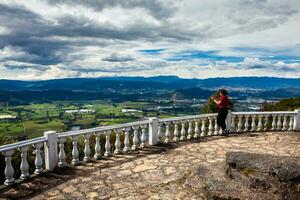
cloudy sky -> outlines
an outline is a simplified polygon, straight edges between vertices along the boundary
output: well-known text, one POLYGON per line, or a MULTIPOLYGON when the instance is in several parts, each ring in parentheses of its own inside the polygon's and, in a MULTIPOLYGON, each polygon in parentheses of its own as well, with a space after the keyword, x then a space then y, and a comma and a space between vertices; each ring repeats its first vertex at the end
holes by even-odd
POLYGON ((300 77, 300 0, 166 0, 0 0, 0 79, 18 79, 22 80, 49 79, 68 77, 130 76, 176 75, 182 77, 193 78, 245 76, 259 76, 300 77))

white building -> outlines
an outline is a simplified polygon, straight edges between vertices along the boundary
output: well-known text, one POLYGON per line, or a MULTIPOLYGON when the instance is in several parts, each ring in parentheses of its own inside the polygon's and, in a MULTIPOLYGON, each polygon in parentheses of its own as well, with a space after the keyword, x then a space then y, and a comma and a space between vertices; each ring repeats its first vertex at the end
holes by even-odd
POLYGON ((142 112, 142 111, 135 109, 122 109, 122 112, 125 113, 129 113, 142 112))
POLYGON ((10 115, 0 115, 0 119, 16 119, 16 116, 10 115))
POLYGON ((85 113, 94 114, 95 112, 95 110, 87 109, 81 109, 79 110, 66 110, 65 113, 66 114, 80 113, 81 114, 85 113))

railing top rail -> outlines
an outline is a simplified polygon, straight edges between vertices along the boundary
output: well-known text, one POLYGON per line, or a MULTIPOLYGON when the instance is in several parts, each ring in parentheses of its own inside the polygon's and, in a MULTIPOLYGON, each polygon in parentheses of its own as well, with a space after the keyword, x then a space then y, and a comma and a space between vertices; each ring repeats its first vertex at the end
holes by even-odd
POLYGON ((70 136, 74 136, 82 134, 87 134, 91 133, 100 132, 111 130, 118 129, 128 128, 129 127, 142 125, 147 124, 151 121, 147 120, 142 120, 144 121, 139 121, 126 123, 114 125, 98 127, 94 128, 80 130, 74 131, 70 131, 66 132, 58 133, 58 138, 66 137, 70 136))
POLYGON ((160 122, 170 122, 183 120, 187 120, 201 118, 208 117, 212 117, 217 115, 217 113, 211 113, 209 114, 193 115, 188 116, 178 117, 169 118, 159 119, 160 122))
POLYGON ((44 137, 40 137, 28 140, 18 142, 14 143, 1 146, 0 147, 0 152, 5 152, 11 150, 12 150, 23 147, 39 143, 47 141, 47 138, 43 136, 44 137))
POLYGON ((296 112, 294 111, 257 111, 253 112, 232 112, 233 115, 257 115, 259 114, 268 115, 277 114, 275 115, 284 114, 296 114, 296 112))

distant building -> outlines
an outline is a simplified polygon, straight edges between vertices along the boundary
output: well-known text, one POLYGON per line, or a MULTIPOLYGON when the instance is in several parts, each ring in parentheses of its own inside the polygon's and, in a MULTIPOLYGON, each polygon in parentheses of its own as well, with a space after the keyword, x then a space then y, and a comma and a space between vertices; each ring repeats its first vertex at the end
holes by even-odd
POLYGON ((135 109, 122 109, 122 112, 125 113, 129 113, 142 112, 142 111, 135 109))
POLYGON ((3 120, 8 122, 12 122, 16 121, 17 117, 12 115, 0 115, 0 120, 3 120))
POLYGON ((0 115, 0 119, 16 119, 16 116, 10 115, 0 115))
POLYGON ((66 110, 65 113, 66 114, 80 113, 81 114, 85 113, 94 114, 95 112, 95 110, 87 109, 81 109, 79 110, 66 110))
POLYGON ((171 106, 159 106, 155 108, 158 110, 167 110, 172 109, 175 107, 171 106))

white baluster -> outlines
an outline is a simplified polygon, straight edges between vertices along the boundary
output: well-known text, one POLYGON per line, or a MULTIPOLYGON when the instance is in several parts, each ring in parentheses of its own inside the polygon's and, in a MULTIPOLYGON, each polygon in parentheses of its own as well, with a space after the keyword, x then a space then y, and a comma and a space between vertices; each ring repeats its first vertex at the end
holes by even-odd
POLYGON ((211 136, 213 133, 213 120, 212 122, 213 118, 214 117, 209 117, 208 120, 209 118, 209 123, 208 132, 208 136, 211 136))
POLYGON ((238 131, 237 129, 238 132, 242 132, 242 117, 244 116, 240 115, 238 117, 238 131))
POLYGON ((276 130, 276 115, 272 115, 272 130, 271 128, 272 131, 276 130))
POLYGON ((165 143, 169 143, 170 141, 170 126, 169 128, 170 123, 168 122, 165 123, 166 127, 165 139, 165 143))
POLYGON ((201 127, 201 136, 206 136, 206 118, 202 118, 201 127))
POLYGON ((193 128, 192 125, 192 120, 188 120, 188 126, 189 124, 188 130, 188 134, 187 138, 189 141, 192 137, 193 128))
POLYGON ((38 143, 33 145, 35 149, 35 166, 36 168, 34 173, 37 174, 41 174, 43 172, 43 168, 42 167, 43 163, 41 155, 41 148, 43 145, 43 143, 38 143))
POLYGON ((178 135, 179 137, 178 126, 178 122, 176 121, 173 122, 174 126, 174 141, 177 142, 179 140, 178 135))
POLYGON ((66 160, 65 162, 66 157, 64 148, 64 144, 66 140, 66 138, 59 138, 58 140, 59 144, 59 148, 58 161, 59 161, 58 163, 59 167, 64 167, 66 164, 66 160))
POLYGON ((130 148, 129 139, 129 133, 130 127, 129 129, 128 127, 124 129, 125 131, 124 145, 123 152, 125 153, 129 152, 130 148))
POLYGON ((287 117, 287 115, 284 115, 282 130, 284 131, 288 130, 287 117))
POLYGON ((293 130, 294 122, 294 115, 290 115, 289 118, 289 129, 287 130, 292 131, 293 130))
POLYGON ((141 125, 142 130, 141 141, 140 147, 142 148, 146 146, 146 139, 147 141, 146 135, 146 131, 147 125, 141 125))
POLYGON ((3 152, 3 154, 5 157, 6 166, 5 167, 4 174, 6 178, 4 184, 8 186, 13 184, 15 182, 14 175, 14 171, 11 161, 12 158, 11 158, 14 152, 14 150, 11 150, 3 152))
POLYGON ((182 141, 186 139, 185 132, 186 134, 185 129, 185 122, 183 119, 181 122, 181 135, 180 140, 182 141))
POLYGON ((262 131, 263 130, 262 117, 264 116, 260 115, 259 114, 259 119, 258 124, 257 131, 262 131))
POLYGON ((27 152, 29 147, 27 146, 20 148, 21 154, 21 164, 20 166, 21 174, 20 178, 23 179, 25 179, 29 177, 29 173, 28 172, 29 166, 27 160, 27 152))
POLYGON ((91 157, 90 159, 90 146, 89 142, 90 134, 86 134, 82 135, 84 136, 84 145, 85 143, 84 152, 84 159, 82 159, 86 162, 90 161, 91 157))
POLYGON ((281 130, 282 126, 281 117, 281 115, 278 115, 277 125, 277 129, 275 130, 281 130))
POLYGON ((218 135, 219 131, 219 127, 217 123, 217 117, 214 117, 214 135, 218 135))
POLYGON ((110 136, 111 130, 106 130, 108 131, 105 131, 106 140, 105 145, 105 151, 104 156, 107 157, 111 156, 111 151, 110 136))
POLYGON ((72 164, 75 165, 79 164, 79 154, 77 146, 78 140, 78 136, 71 136, 72 142, 72 164))
POLYGON ((251 122, 252 120, 251 127, 251 131, 255 131, 256 129, 256 116, 255 115, 251 115, 251 122))
POLYGON ((267 131, 268 130, 269 116, 270 115, 265 115, 264 120, 264 129, 262 130, 267 131))
POLYGON ((133 134, 134 132, 133 137, 133 144, 131 149, 134 150, 132 151, 138 150, 138 145, 139 139, 138 141, 139 130, 139 126, 134 126, 132 127, 134 131, 133 134))
POLYGON ((235 131, 236 129, 235 124, 235 120, 236 116, 234 115, 232 115, 232 118, 230 128, 231 126, 230 130, 235 131))
POLYGON ((114 155, 115 153, 116 155, 121 153, 121 144, 120 135, 122 132, 122 130, 120 129, 116 129, 115 132, 116 136, 115 145, 114 155))
POLYGON ((249 130, 249 115, 245 115, 245 123, 244 127, 245 125, 244 132, 248 132, 249 130))
POLYGON ((100 159, 101 157, 101 152, 100 137, 101 133, 100 132, 96 132, 95 135, 95 150, 94 159, 100 159))
POLYGON ((160 123, 158 123, 158 142, 161 143, 162 141, 162 132, 161 128, 162 124, 160 123))
POLYGON ((199 123, 198 119, 193 120, 195 121, 195 126, 194 133, 195 131, 194 138, 198 138, 199 136, 200 131, 199 128, 199 123))

